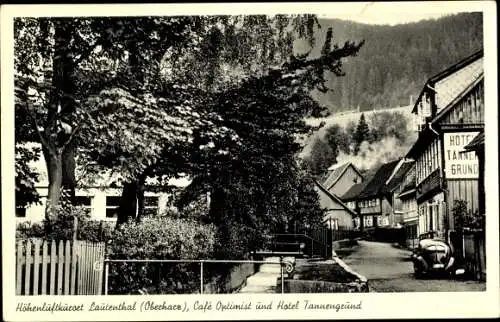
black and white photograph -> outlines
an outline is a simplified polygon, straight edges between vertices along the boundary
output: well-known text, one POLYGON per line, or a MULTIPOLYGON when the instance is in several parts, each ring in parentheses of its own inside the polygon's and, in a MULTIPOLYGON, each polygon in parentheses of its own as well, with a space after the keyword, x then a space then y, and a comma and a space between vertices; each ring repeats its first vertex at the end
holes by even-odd
POLYGON ((260 3, 235 5, 236 11, 213 8, 205 12, 162 10, 122 10, 117 6, 90 15, 61 4, 63 11, 2 10, 2 37, 8 33, 12 42, 2 42, 2 100, 2 147, 2 181, 3 236, 9 235, 9 243, 3 242, 3 268, 10 267, 9 281, 12 312, 36 314, 75 311, 125 315, 143 311, 186 312, 221 313, 242 314, 286 312, 292 319, 295 311, 345 311, 362 316, 363 305, 381 294, 407 297, 414 307, 425 307, 425 297, 410 301, 412 294, 433 293, 443 301, 448 294, 485 294, 498 289, 498 245, 498 211, 497 162, 497 113, 495 81, 496 64, 496 45, 492 49, 485 31, 493 22, 481 6, 489 2, 469 1, 475 6, 426 6, 422 3, 366 3, 349 11, 320 11, 320 4, 295 11, 282 4, 283 11, 259 12, 260 3), (194 303, 170 299, 195 295, 194 303), (84 295, 96 300, 79 303, 74 301, 84 295))

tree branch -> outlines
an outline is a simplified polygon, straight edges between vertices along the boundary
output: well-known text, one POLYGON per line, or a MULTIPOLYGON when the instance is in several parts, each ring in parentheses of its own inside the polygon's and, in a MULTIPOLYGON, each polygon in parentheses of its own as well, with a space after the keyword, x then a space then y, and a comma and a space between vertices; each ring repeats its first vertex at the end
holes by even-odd
POLYGON ((74 139, 80 128, 82 123, 79 123, 72 132, 70 136, 66 142, 62 146, 60 151, 64 151, 67 147, 74 139))
POLYGON ((56 152, 53 148, 48 142, 43 135, 43 134, 40 130, 40 126, 34 113, 31 108, 28 107, 30 104, 26 102, 26 105, 23 105, 23 106, 27 113, 34 123, 36 132, 37 133, 40 140, 40 143, 46 148, 53 153, 56 152))

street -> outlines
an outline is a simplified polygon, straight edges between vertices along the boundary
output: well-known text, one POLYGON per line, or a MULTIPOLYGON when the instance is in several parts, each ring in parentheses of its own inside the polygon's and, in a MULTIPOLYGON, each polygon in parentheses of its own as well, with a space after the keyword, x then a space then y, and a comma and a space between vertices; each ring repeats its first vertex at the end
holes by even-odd
POLYGON ((359 241, 359 246, 355 247, 353 252, 341 259, 354 270, 367 278, 371 292, 435 292, 484 291, 486 287, 485 283, 473 281, 467 281, 439 278, 432 278, 416 279, 413 275, 413 264, 409 259, 410 251, 397 248, 389 243, 374 242, 368 241, 359 241))

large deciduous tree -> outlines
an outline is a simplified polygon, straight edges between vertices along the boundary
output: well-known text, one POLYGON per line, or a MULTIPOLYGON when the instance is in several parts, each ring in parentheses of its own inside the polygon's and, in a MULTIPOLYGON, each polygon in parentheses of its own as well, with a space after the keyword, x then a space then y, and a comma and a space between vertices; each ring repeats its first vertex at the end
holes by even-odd
MULTIPOLYGON (((24 126, 33 133, 32 139, 41 144, 47 167, 49 186, 47 210, 61 202, 61 191, 66 191, 71 200, 76 186, 75 173, 77 149, 87 144, 86 138, 81 139, 81 128, 92 127, 95 117, 115 112, 116 104, 109 97, 113 92, 120 102, 127 99, 127 95, 142 100, 148 92, 149 74, 155 72, 154 65, 148 66, 144 63, 150 60, 160 61, 167 47, 178 46, 180 49, 191 31, 197 28, 196 18, 187 17, 167 19, 143 17, 129 19, 115 18, 16 18, 15 23, 15 58, 16 114, 27 116, 24 126), (100 104, 96 103, 96 96, 101 98, 100 104), (129 67, 120 69, 124 64, 129 67), (118 87, 123 92, 117 92, 118 87)), ((20 138, 17 142, 24 142, 20 138)))

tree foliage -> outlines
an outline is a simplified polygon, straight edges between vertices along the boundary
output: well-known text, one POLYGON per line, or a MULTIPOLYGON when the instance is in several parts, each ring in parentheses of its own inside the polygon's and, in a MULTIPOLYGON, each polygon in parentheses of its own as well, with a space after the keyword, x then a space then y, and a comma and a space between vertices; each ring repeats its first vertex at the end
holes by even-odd
POLYGON ((369 141, 370 139, 370 129, 365 119, 365 117, 363 113, 361 115, 353 138, 354 142, 354 154, 356 154, 359 152, 361 144, 365 141, 369 141))
MULTIPOLYGON (((335 19, 319 19, 320 24, 326 28, 316 30, 315 37, 319 43, 326 38, 327 27, 333 27, 336 41, 366 39, 366 46, 359 55, 359 59, 346 61, 344 65, 345 78, 329 78, 326 85, 333 90, 325 93, 317 93, 316 98, 332 112, 352 110, 359 107, 362 111, 391 107, 410 105, 410 96, 415 100, 421 89, 422 84, 430 77, 470 55, 483 47, 483 14, 470 12, 452 15, 433 20, 426 20, 412 23, 389 26, 371 25, 335 19)), ((319 53, 322 47, 317 47, 311 54, 319 53)))
MULTIPOLYGON (((218 242, 230 241, 232 227, 243 226, 254 232, 263 232, 280 226, 290 218, 290 206, 310 200, 311 195, 297 189, 303 183, 295 155, 301 149, 295 138, 310 131, 303 117, 321 114, 323 108, 313 100, 310 94, 313 89, 324 90, 325 75, 343 76, 342 60, 357 54, 363 43, 346 42, 342 47, 334 44, 331 35, 325 43, 321 55, 315 58, 293 54, 293 40, 303 36, 312 44, 312 35, 317 22, 314 16, 279 16, 216 16, 113 18, 18 18, 16 22, 16 97, 16 110, 30 116, 28 129, 42 146, 49 173, 49 206, 58 205, 62 188, 75 189, 75 163, 95 163, 94 172, 110 171, 115 173, 123 188, 118 224, 124 224, 131 216, 140 219, 146 178, 155 177, 161 183, 182 173, 188 173, 198 185, 198 192, 210 194, 209 219, 218 226, 218 242)), ((249 240, 245 247, 258 242, 249 240)))

